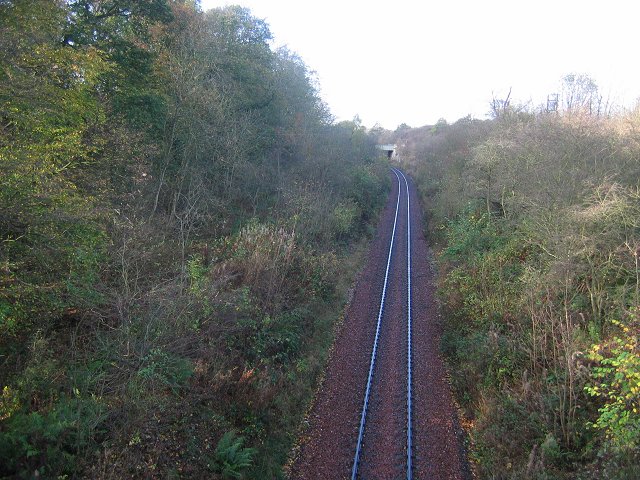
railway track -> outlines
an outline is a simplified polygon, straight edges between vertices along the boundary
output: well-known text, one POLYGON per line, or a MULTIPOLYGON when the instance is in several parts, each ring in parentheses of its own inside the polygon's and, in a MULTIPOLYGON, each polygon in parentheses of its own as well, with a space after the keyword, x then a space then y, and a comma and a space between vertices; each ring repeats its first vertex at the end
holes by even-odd
POLYGON ((325 370, 325 378, 306 422, 307 426, 289 471, 291 480, 408 479, 471 480, 472 476, 467 462, 456 412, 439 350, 441 332, 427 242, 418 225, 410 219, 422 218, 415 188, 400 170, 392 168, 393 188, 383 211, 363 269, 360 274, 325 370))
MULTIPOLYGON (((384 406, 389 412, 394 431, 398 429, 398 412, 404 411, 404 429, 406 433, 403 447, 405 454, 404 469, 405 479, 411 480, 413 476, 413 437, 412 418, 413 410, 412 387, 412 329, 411 306, 411 211, 409 190, 407 178, 399 169, 391 168, 398 182, 396 206, 393 227, 389 244, 385 274, 379 305, 375 335, 369 365, 368 375, 360 418, 360 422, 351 475, 352 480, 359 478, 361 461, 365 447, 365 433, 372 430, 369 415, 371 395, 376 386, 376 378, 382 375, 406 376, 404 405, 398 403, 397 384, 393 396, 393 405, 384 406), (391 362, 393 368, 377 365, 381 335, 393 335, 394 329, 382 332, 386 322, 392 321, 404 323, 406 356, 402 371, 397 371, 398 361, 391 362), (391 276, 397 282, 399 272, 404 270, 406 286, 404 311, 398 319, 398 305, 402 303, 398 294, 402 294, 402 289, 390 288, 390 274, 393 269, 396 274, 391 276), (385 309, 389 290, 396 296, 393 300, 395 308, 385 309), (406 245, 399 245, 405 232, 406 245), (403 233, 400 226, 403 222, 407 227, 403 233), (406 261, 406 270, 402 267, 406 261)), ((374 458, 378 457, 377 438, 367 438, 368 457, 374 458)), ((386 358, 398 352, 384 352, 386 358)), ((380 449, 388 453, 388 446, 380 449)), ((393 467, 398 468, 396 461, 393 467)), ((380 408, 380 401, 376 408, 380 408)), ((376 474, 372 470, 369 474, 376 474)), ((405 282, 399 282, 401 286, 405 282)), ((383 420, 389 422, 389 418, 383 420)), ((369 437, 375 436, 370 433, 369 437)))

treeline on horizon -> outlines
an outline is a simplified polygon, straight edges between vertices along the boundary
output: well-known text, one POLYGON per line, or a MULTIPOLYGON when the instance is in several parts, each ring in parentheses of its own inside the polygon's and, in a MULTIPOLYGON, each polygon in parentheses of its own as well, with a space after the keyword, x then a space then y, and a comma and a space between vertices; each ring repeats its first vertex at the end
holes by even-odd
POLYGON ((0 3, 0 478, 279 478, 315 386, 363 249, 389 187, 387 165, 376 155, 375 140, 357 121, 336 123, 319 97, 314 78, 300 58, 286 49, 272 50, 268 25, 240 6, 201 12, 197 2, 183 0, 8 0, 0 3))
POLYGON ((400 162, 415 176, 426 209, 428 234, 436 249, 439 294, 445 319, 442 347, 450 366, 452 382, 469 434, 469 452, 480 478, 569 479, 640 479, 640 266, 640 108, 615 113, 603 103, 595 82, 586 75, 567 75, 563 80, 565 94, 550 112, 512 105, 506 100, 493 100, 491 120, 462 119, 450 125, 444 119, 433 126, 412 129, 404 124, 394 132, 379 131, 380 138, 399 144, 400 162))

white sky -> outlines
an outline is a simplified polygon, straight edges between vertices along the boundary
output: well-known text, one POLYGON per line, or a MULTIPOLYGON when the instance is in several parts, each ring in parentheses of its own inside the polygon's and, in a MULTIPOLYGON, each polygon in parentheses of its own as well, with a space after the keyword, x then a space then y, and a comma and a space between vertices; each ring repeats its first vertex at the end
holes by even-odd
POLYGON ((303 0, 200 0, 203 10, 235 3, 250 8, 254 16, 267 20, 274 38, 274 46, 286 45, 301 56, 309 68, 317 72, 322 96, 338 120, 352 119, 357 113, 368 127, 378 123, 391 130, 404 122, 414 127, 434 123, 441 117, 451 122, 468 114, 483 119, 493 94, 502 99, 512 87, 512 99, 537 105, 546 102, 547 93, 559 93, 560 78, 569 73, 586 73, 594 79, 604 95, 619 104, 631 105, 640 94, 640 64, 638 53, 640 45, 640 3, 635 0, 528 0, 396 0, 392 1, 336 0, 307 1, 303 0))

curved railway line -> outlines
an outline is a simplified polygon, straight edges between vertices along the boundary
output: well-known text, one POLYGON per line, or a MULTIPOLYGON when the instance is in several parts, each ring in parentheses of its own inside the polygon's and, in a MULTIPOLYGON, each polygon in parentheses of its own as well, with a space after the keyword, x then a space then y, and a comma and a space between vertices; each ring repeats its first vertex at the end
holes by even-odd
POLYGON ((442 360, 439 353, 440 329, 427 245, 418 220, 421 216, 415 188, 402 171, 392 167, 393 189, 383 212, 363 270, 360 275, 342 325, 337 332, 333 350, 328 362, 324 380, 308 418, 308 427, 303 436, 299 451, 288 472, 291 479, 442 479, 461 480, 471 478, 461 441, 461 432, 442 360))

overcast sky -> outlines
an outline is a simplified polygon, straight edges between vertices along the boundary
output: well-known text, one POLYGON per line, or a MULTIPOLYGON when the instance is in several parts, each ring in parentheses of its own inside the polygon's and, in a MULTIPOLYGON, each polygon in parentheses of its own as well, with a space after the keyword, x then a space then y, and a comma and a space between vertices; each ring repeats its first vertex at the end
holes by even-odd
POLYGON ((415 127, 435 123, 440 117, 452 122, 469 114, 477 118, 484 118, 493 95, 502 99, 512 87, 512 98, 537 105, 546 102, 547 93, 560 92, 560 79, 568 73, 585 73, 594 79, 605 96, 620 104, 631 105, 640 94, 640 63, 638 59, 640 3, 635 0, 537 0, 533 1, 501 0, 396 0, 392 1, 334 0, 311 1, 299 0, 200 0, 203 10, 234 3, 248 7, 256 17, 267 20, 274 38, 274 47, 285 45, 300 55, 311 69, 317 72, 322 96, 338 120, 352 119, 357 113, 368 127, 378 123, 391 130, 403 122, 415 127))

